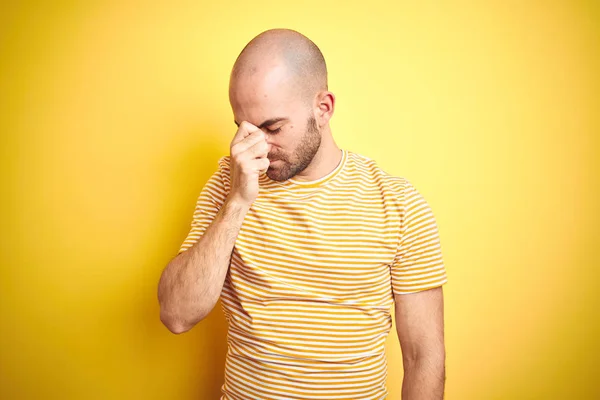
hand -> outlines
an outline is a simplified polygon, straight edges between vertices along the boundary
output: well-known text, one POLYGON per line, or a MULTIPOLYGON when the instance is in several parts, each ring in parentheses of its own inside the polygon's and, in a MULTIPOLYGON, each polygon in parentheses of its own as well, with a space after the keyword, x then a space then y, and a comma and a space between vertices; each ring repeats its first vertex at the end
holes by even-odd
POLYGON ((242 121, 230 145, 230 167, 231 187, 229 198, 239 201, 248 206, 252 204, 258 195, 259 187, 258 179, 259 175, 267 171, 270 162, 267 156, 270 150, 270 146, 266 140, 266 135, 262 130, 246 121, 242 121))

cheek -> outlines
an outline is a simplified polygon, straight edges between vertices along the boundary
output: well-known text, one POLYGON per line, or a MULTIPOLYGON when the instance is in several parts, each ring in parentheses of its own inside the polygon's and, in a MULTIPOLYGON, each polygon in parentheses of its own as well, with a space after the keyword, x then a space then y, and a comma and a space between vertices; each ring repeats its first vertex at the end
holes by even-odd
POLYGON ((298 134, 300 133, 295 131, 295 125, 289 125, 284 128, 281 135, 276 135, 272 137, 271 142, 272 148, 274 149, 274 153, 278 153, 287 155, 289 157, 294 151, 295 147, 299 145, 298 140, 298 134))
POLYGON ((294 127, 295 126, 291 125, 283 131, 283 135, 279 137, 275 136, 273 141, 277 146, 287 150, 289 147, 293 147, 295 144, 295 137, 296 133, 294 131, 294 127))

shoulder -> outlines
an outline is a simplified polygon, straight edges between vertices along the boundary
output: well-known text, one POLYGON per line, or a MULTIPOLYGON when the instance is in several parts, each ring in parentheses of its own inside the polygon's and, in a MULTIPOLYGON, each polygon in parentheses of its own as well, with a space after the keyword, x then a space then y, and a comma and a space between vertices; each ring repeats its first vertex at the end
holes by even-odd
POLYGON ((373 159, 367 156, 355 152, 349 151, 348 154, 349 159, 353 165, 353 171, 357 174, 372 182, 376 183, 383 191, 400 196, 406 188, 412 187, 411 183, 404 175, 395 175, 390 173, 382 167, 373 159))

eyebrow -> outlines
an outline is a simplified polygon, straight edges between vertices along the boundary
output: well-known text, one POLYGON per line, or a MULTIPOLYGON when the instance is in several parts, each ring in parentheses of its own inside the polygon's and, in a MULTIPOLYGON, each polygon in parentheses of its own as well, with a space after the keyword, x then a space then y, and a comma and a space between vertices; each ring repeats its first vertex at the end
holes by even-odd
MULTIPOLYGON (((260 129, 272 125, 276 123, 284 120, 288 120, 290 118, 284 117, 279 117, 277 118, 272 118, 267 120, 263 122, 260 125, 256 126, 260 129)), ((234 122, 239 128, 239 124, 238 122, 234 120, 234 122)))

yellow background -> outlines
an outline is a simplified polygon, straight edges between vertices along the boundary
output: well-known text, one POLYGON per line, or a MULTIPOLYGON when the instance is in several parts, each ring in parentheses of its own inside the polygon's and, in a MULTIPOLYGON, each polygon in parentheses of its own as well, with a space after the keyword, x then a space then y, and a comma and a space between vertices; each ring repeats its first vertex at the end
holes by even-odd
MULTIPOLYGON (((0 394, 1 399, 217 399, 223 375, 226 327, 220 304, 199 325, 184 335, 172 335, 159 321, 156 287, 162 269, 176 253, 189 228, 196 197, 227 148, 236 129, 226 95, 230 69, 239 52, 254 35, 273 27, 291 27, 309 36, 324 52, 337 105, 331 128, 339 146, 373 158, 390 173, 409 178, 431 204, 438 221, 449 281, 445 288, 447 364, 446 399, 600 399, 599 371, 599 175, 600 14, 597 2, 563 1, 392 2, 248 1, 175 2, 42 2, 0 7, 0 109, 2 200, 2 226, 0 394)), ((394 327, 387 341, 390 399, 399 399, 402 379, 401 352, 394 327)))

